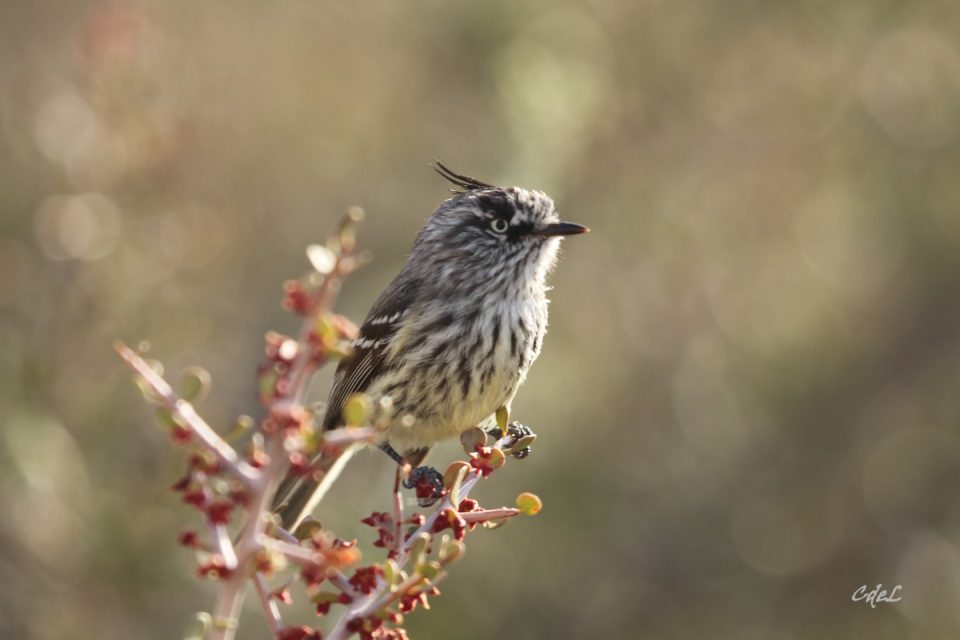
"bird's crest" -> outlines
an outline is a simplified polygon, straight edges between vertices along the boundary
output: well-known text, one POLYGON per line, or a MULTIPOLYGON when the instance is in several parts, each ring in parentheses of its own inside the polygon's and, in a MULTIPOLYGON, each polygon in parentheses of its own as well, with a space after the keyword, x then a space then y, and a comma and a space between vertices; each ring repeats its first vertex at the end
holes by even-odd
POLYGON ((458 174, 436 159, 430 164, 438 174, 451 183, 460 189, 450 189, 454 193, 465 193, 476 190, 497 188, 492 185, 462 174, 458 174))

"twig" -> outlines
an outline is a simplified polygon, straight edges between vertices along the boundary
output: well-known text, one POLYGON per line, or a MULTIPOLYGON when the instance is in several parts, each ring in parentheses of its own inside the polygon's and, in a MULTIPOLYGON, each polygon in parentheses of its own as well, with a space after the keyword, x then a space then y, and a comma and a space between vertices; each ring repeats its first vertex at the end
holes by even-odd
POLYGON ((344 574, 338 570, 335 569, 328 571, 328 578, 332 584, 333 584, 341 591, 352 597, 356 596, 356 592, 344 574))
POLYGON ((310 567, 323 567, 325 563, 317 552, 302 546, 270 538, 264 538, 263 543, 267 549, 280 553, 291 562, 299 566, 310 567))
POLYGON ((246 462, 240 459, 235 450, 208 425, 196 412, 190 403, 177 397, 168 383, 141 357, 121 341, 116 341, 113 346, 120 356, 149 387, 171 413, 175 417, 198 438, 205 447, 209 451, 235 475, 248 486, 255 482, 261 474, 246 462))
POLYGON ((401 479, 404 473, 406 464, 397 466, 393 493, 393 511, 394 525, 393 548, 396 557, 399 558, 401 554, 403 545, 403 530, 402 526, 403 516, 403 501, 400 489, 401 485, 401 479))
POLYGON ((261 475, 253 485, 247 509, 247 517, 236 546, 238 559, 237 568, 221 581, 213 616, 214 621, 213 640, 230 640, 234 638, 238 615, 244 599, 244 593, 250 562, 263 547, 262 540, 266 525, 266 519, 262 516, 269 513, 270 502, 282 473, 288 465, 282 441, 283 433, 275 433, 268 439, 266 452, 270 460, 261 475))
POLYGON ((516 508, 499 508, 497 509, 488 509, 480 511, 460 513, 460 515, 467 524, 473 523, 486 522, 492 520, 513 517, 518 515, 522 512, 516 508))
POLYGON ((272 633, 275 637, 278 636, 283 626, 281 615, 276 602, 268 591, 265 579, 261 574, 257 573, 254 577, 255 585, 272 633))

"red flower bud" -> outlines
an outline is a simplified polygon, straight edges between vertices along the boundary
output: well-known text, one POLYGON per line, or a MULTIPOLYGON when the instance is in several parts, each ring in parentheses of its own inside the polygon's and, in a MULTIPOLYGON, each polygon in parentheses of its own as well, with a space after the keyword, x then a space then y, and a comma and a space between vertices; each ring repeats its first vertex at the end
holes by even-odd
POLYGON ((183 498, 183 502, 193 505, 201 509, 206 502, 206 496, 204 491, 199 488, 194 488, 184 493, 183 498))
POLYGON ((320 632, 305 626, 297 626, 295 627, 287 627, 281 630, 277 635, 277 640, 322 640, 322 636, 320 632))
POLYGON ((362 567, 356 570, 354 574, 349 581, 354 588, 364 594, 369 594, 376 588, 379 577, 383 576, 383 569, 378 565, 373 565, 368 567, 362 567))
POLYGON ((200 577, 205 577, 213 579, 224 579, 230 575, 230 570, 227 568, 223 557, 218 554, 213 554, 206 562, 199 565, 196 571, 200 577))
POLYGON ((206 513, 209 521, 214 524, 228 524, 231 518, 231 514, 234 507, 234 503, 227 500, 217 500, 210 504, 206 509, 206 513))
POLYGON ((178 537, 178 543, 186 547, 193 548, 199 546, 199 536, 196 531, 188 530, 184 530, 178 537))

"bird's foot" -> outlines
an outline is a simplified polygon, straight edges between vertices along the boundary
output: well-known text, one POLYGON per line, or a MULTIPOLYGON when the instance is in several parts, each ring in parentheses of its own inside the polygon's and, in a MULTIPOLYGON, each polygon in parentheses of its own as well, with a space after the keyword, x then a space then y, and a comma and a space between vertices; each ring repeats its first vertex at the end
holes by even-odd
MULTIPOLYGON (((518 422, 511 422, 507 428, 507 435, 512 438, 512 444, 505 451, 509 453, 518 459, 522 459, 531 454, 531 445, 536 438, 536 434, 528 427, 518 422), (523 445, 519 447, 516 445, 523 445)), ((499 426, 495 425, 487 430, 488 435, 496 439, 501 438, 501 431, 499 426)))
POLYGON ((416 493, 419 505, 422 507, 428 507, 434 504, 442 497, 444 489, 443 484, 443 476, 439 471, 432 467, 424 466, 419 466, 411 470, 408 476, 403 482, 404 487, 408 489, 414 489, 416 493))

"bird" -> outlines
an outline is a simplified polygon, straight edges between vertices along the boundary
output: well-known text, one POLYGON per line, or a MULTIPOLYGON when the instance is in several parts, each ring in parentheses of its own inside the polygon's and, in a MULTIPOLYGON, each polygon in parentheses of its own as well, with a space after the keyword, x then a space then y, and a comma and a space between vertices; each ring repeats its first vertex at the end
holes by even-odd
MULTIPOLYGON (((432 168, 453 186, 452 195, 431 214, 417 235, 405 264, 373 304, 351 345, 350 353, 338 364, 322 421, 324 431, 344 426, 344 406, 353 394, 364 393, 370 401, 372 422, 387 423, 380 447, 399 464, 414 467, 411 477, 439 483, 437 471, 420 465, 434 443, 457 437, 472 426, 492 427, 499 409, 508 411, 533 362, 541 352, 548 319, 547 279, 556 262, 561 238, 588 232, 587 226, 560 220, 553 200, 543 192, 514 186, 501 188, 453 171, 435 159, 432 168)), ((311 513, 357 447, 353 447, 332 460, 320 460, 321 452, 311 462, 314 474, 289 473, 277 489, 273 506, 282 527, 291 532, 311 513)))

